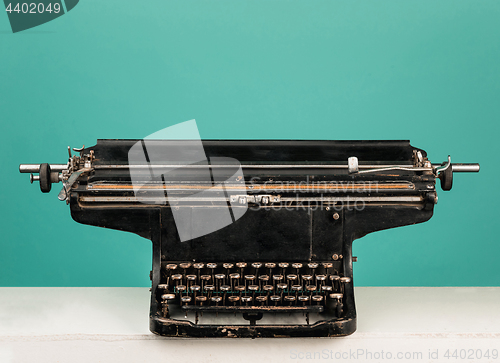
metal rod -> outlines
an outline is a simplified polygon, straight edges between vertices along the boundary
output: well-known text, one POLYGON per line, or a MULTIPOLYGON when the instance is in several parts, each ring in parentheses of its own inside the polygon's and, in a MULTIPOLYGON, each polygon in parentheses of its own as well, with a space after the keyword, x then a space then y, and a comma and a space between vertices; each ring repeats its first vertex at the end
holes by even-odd
MULTIPOLYGON (((19 169, 20 173, 39 173, 40 169, 40 164, 20 164, 19 169)), ((52 172, 60 172, 67 169, 69 165, 65 164, 49 164, 52 172)))
POLYGON ((480 165, 477 163, 452 163, 451 165, 453 173, 454 172, 479 172, 480 170, 480 165))

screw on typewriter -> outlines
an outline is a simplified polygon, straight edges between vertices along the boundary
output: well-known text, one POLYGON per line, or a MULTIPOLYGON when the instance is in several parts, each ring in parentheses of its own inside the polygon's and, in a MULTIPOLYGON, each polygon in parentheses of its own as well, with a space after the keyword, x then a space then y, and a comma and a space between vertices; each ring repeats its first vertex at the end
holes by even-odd
MULTIPOLYGON (((199 169, 208 165, 192 164, 182 167, 175 153, 153 153, 140 164, 129 164, 128 155, 138 140, 99 140, 96 146, 70 150, 67 164, 21 164, 20 173, 30 173, 30 182, 39 181, 42 192, 50 192, 53 183, 63 182, 58 198, 69 204, 72 218, 80 223, 133 232, 153 242, 153 262, 150 330, 159 335, 181 337, 220 337, 337 336, 352 334, 356 328, 356 314, 354 301, 352 241, 374 231, 423 222, 431 218, 438 199, 435 185, 439 178, 442 190, 451 190, 455 172, 479 172, 479 164, 452 164, 449 156, 445 163, 432 164, 423 150, 412 147, 408 141, 252 141, 248 140, 202 141, 212 178, 234 167, 221 161, 220 156, 237 158, 243 174, 230 179, 241 184, 201 181, 199 169), (195 226, 210 225, 210 215, 226 211, 231 223, 181 242, 179 221, 195 226), (139 191, 135 190, 137 178, 147 180, 139 191), (168 181, 158 170, 170 169, 168 181), (151 155, 164 155, 162 160, 151 160, 151 155), (218 190, 207 197, 204 192, 211 188, 218 190)), ((179 147, 184 148, 195 142, 187 140, 148 140, 147 152, 179 147)))

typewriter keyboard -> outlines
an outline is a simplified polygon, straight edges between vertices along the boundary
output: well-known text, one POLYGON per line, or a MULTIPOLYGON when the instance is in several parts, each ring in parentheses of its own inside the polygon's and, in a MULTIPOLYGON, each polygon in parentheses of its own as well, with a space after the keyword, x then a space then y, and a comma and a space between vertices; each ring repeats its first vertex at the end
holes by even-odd
POLYGON ((260 262, 220 263, 162 263, 162 282, 158 286, 160 300, 164 307, 164 314, 168 314, 168 306, 176 305, 186 312, 192 310, 199 312, 233 312, 250 313, 258 311, 287 312, 314 312, 318 313, 323 312, 327 304, 336 308, 338 316, 341 312, 345 285, 351 282, 350 277, 343 276, 336 267, 341 267, 331 262, 287 263, 260 262))

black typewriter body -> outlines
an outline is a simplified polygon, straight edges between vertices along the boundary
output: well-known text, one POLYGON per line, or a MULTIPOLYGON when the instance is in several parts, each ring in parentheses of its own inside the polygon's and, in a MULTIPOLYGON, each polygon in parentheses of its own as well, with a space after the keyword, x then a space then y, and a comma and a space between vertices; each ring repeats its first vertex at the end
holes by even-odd
MULTIPOLYGON (((441 184, 451 188, 450 171, 470 171, 468 164, 449 164, 431 165, 424 150, 410 146, 409 141, 373 141, 203 140, 203 147, 209 160, 219 157, 231 157, 240 161, 243 172, 246 195, 226 189, 218 199, 178 206, 169 202, 158 203, 144 198, 141 202, 130 188, 131 176, 128 166, 128 153, 137 140, 99 140, 95 146, 80 150, 80 164, 86 158, 90 164, 74 183, 66 186, 66 200, 70 207, 72 218, 79 223, 132 232, 152 241, 153 247, 150 328, 153 333, 171 337, 326 337, 350 335, 356 330, 356 314, 353 285, 352 242, 374 231, 424 222, 432 217, 434 206, 437 202, 436 179, 441 177, 441 184), (229 207, 236 213, 238 208, 247 208, 242 216, 222 229, 182 242, 173 215, 173 208, 187 220, 196 223, 199 213, 205 214, 229 207), (229 200, 241 203, 230 204, 229 200)), ((187 187, 196 189, 198 184, 196 171, 182 170, 167 187, 182 195, 187 187)), ((184 140, 171 142, 180 144, 192 142, 184 140)), ((157 140, 158 148, 166 141, 157 140)))

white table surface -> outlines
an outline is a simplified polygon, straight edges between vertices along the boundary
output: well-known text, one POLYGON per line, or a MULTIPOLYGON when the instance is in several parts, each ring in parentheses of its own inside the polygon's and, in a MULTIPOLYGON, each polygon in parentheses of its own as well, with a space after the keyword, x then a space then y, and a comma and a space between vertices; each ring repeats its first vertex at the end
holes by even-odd
POLYGON ((500 356, 494 357, 494 349, 500 354, 500 288, 471 287, 463 288, 391 288, 357 287, 355 291, 358 316, 358 330, 353 335, 341 338, 209 339, 161 338, 149 332, 148 321, 150 294, 147 288, 0 288, 0 363, 21 362, 152 362, 273 362, 352 361, 359 362, 388 361, 451 362, 500 362, 500 356))

